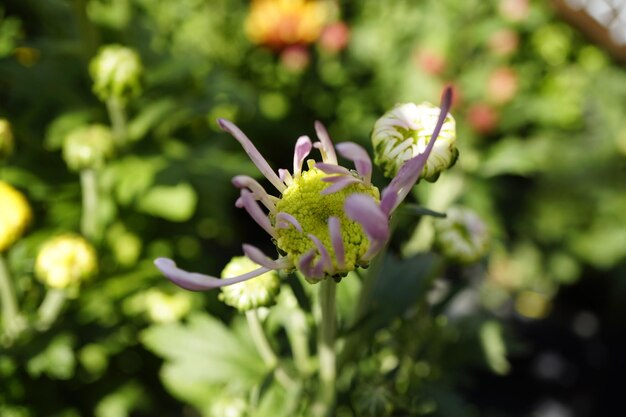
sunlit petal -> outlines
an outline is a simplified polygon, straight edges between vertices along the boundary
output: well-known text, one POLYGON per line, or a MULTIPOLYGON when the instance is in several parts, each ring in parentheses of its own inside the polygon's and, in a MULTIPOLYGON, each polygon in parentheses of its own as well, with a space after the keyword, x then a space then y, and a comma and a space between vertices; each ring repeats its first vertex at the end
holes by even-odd
POLYGON ((154 262, 155 265, 161 272, 165 276, 175 284, 190 291, 205 291, 230 285, 245 281, 256 277, 271 270, 270 268, 265 267, 261 267, 255 270, 236 277, 226 279, 222 279, 198 273, 190 272, 178 268, 173 260, 166 258, 157 258, 154 262))
POLYGON ((296 143, 294 154, 293 167, 293 175, 296 176, 300 174, 302 168, 302 164, 305 159, 309 154, 312 148, 312 142, 308 136, 301 136, 296 143))
POLYGON ((343 268, 345 265, 345 247, 344 247, 340 221, 338 217, 332 216, 328 220, 328 225, 331 242, 337 263, 339 268, 343 268))
POLYGON ((302 227, 295 217, 287 213, 283 212, 279 212, 276 216, 277 227, 282 228, 288 228, 290 224, 294 226, 301 234, 303 231, 302 227))
POLYGON ((349 218, 361 224, 365 233, 370 241, 370 246, 364 257, 365 261, 369 259, 379 252, 385 244, 389 237, 389 222, 388 217, 381 209, 374 199, 367 195, 363 194, 353 194, 346 199, 345 206, 345 211, 349 218))
POLYGON ((286 186, 272 169, 264 158, 250 140, 238 127, 228 120, 222 119, 218 119, 218 123, 221 128, 232 135, 242 146, 252 161, 266 178, 281 192, 285 190, 286 186))
POLYGON ((316 120, 315 127, 316 133, 320 141, 320 146, 315 146, 319 148, 322 153, 322 157, 324 162, 331 164, 337 164, 337 159, 335 151, 332 142, 328 133, 326 129, 322 123, 316 120))
POLYGON ((247 244, 243 244, 243 251, 246 256, 251 260, 259 265, 275 270, 282 269, 289 267, 290 263, 286 258, 280 258, 276 260, 273 260, 256 247, 252 245, 247 244))
POLYGON ((364 180, 368 184, 371 182, 372 166, 371 160, 365 149, 356 143, 348 142, 344 142, 336 145, 337 152, 345 158, 354 162, 357 172, 364 180))

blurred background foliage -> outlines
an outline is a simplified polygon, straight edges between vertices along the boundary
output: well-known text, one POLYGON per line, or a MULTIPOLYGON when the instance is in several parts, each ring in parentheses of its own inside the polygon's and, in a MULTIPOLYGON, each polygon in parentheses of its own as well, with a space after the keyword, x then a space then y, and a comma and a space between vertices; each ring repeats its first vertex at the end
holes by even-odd
MULTIPOLYGON (((245 387, 266 375, 235 312, 218 302, 216 294, 183 293, 161 277, 150 262, 157 256, 176 257, 184 268, 217 274, 244 242, 263 242, 261 230, 233 205, 237 195, 229 180, 236 174, 259 175, 237 143, 219 130, 214 120, 222 116, 238 123, 275 167, 289 166, 296 137, 313 133, 313 120, 323 120, 335 141, 353 140, 370 149, 369 135, 376 119, 397 102, 436 102, 444 85, 453 84, 460 160, 434 184, 420 182, 414 196, 426 207, 441 212, 458 203, 473 209, 489 224, 493 250, 483 262, 467 267, 448 262, 428 282, 406 283, 413 293, 387 285, 376 294, 393 305, 383 323, 373 323, 371 352, 353 372, 360 376, 341 398, 337 415, 527 416, 598 416, 611 402, 581 382, 592 373, 599 386, 610 385, 609 360, 624 342, 615 329, 623 329, 626 258, 626 72, 603 51, 555 15, 543 1, 372 0, 300 3, 285 17, 270 9, 281 1, 205 0, 6 0, 0 7, 0 117, 9 122, 13 145, 0 164, 0 179, 24 193, 33 211, 28 231, 4 253, 24 320, 36 323, 41 303, 54 289, 34 279, 41 244, 62 233, 82 233, 97 250, 97 275, 63 294, 67 299, 49 321, 0 340, 0 416, 241 416, 240 387, 223 385, 235 378, 245 387), (94 88, 92 61, 106 44, 131 48, 141 62, 130 92, 109 93, 94 88), (99 166, 81 167, 64 149, 72 132, 96 123, 120 141, 99 166), (85 220, 86 172, 94 173, 97 204, 85 220), (517 400, 522 381, 535 387, 534 393, 517 400)), ((433 218, 424 218, 416 228, 400 228, 390 246, 407 258, 390 269, 401 283, 404 269, 425 267, 420 253, 431 248, 433 218)), ((254 415, 276 415, 275 404, 286 400, 277 393, 262 394, 254 415)), ((346 302, 355 302, 347 278, 342 284, 346 302)), ((275 312, 278 323, 294 312, 275 312)))

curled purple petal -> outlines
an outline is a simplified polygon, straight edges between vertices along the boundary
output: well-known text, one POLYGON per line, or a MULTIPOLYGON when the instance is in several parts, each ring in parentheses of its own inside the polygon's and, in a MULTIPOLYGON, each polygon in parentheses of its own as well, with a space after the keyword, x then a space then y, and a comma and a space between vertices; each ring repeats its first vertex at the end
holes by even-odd
POLYGON ((314 272, 312 264, 315 256, 315 250, 311 249, 301 256, 298 262, 298 269, 307 277, 314 277, 314 272))
POLYGON ((310 152, 312 148, 312 144, 310 138, 307 136, 301 136, 296 143, 294 154, 293 167, 293 175, 296 176, 300 174, 303 162, 310 152))
POLYGON ((276 187, 278 191, 282 192, 286 187, 251 141, 236 125, 229 121, 224 119, 218 119, 218 123, 221 128, 232 135, 242 146, 252 161, 266 178, 276 187))
POLYGON ((352 142, 344 142, 336 145, 337 151, 345 158, 354 162, 357 172, 364 180, 367 185, 371 182, 372 168, 372 163, 368 154, 364 148, 357 144, 352 142))
POLYGON ((267 209, 271 211, 275 211, 275 204, 271 199, 269 195, 261 185, 257 181, 250 177, 245 175, 238 175, 233 178, 232 182, 234 186, 240 189, 247 188, 251 191, 255 198, 263 203, 267 209))
POLYGON ((242 202, 243 206, 252 218, 269 234, 274 238, 277 238, 276 232, 272 227, 269 219, 267 215, 263 212, 250 192, 246 189, 242 189, 240 198, 242 202))
POLYGON ((339 191, 352 184, 359 183, 361 182, 361 180, 352 176, 341 176, 339 177, 330 177, 327 179, 334 178, 339 178, 338 180, 326 181, 327 182, 334 182, 334 184, 327 187, 319 193, 325 195, 331 194, 339 191))
POLYGON ((292 176, 287 169, 285 169, 279 168, 278 170, 279 178, 287 185, 291 185, 293 181, 293 177, 292 176))
POLYGON ((320 146, 315 146, 320 149, 322 153, 322 157, 324 162, 337 165, 337 159, 335 151, 332 142, 328 133, 326 129, 322 123, 316 120, 315 127, 316 133, 320 141, 320 146))
POLYGON ((424 152, 405 162, 399 170, 396 176, 386 188, 393 189, 398 196, 390 212, 393 212, 408 194, 415 183, 420 176, 431 152, 433 147, 447 116, 451 105, 452 95, 452 89, 448 86, 443 92, 440 106, 441 110, 437 123, 427 146, 424 152))
POLYGON ((334 174, 351 175, 350 171, 346 168, 342 166, 333 164, 323 163, 316 163, 315 168, 319 169, 323 172, 327 174, 334 174))
POLYGON ((388 187, 383 190, 380 203, 380 207, 384 214, 389 216, 395 207, 398 196, 397 192, 393 189, 388 187))
POLYGON ((239 276, 227 279, 223 279, 198 273, 189 272, 178 268, 173 260, 166 258, 157 258, 154 262, 155 265, 161 272, 165 276, 175 284, 185 289, 192 291, 204 291, 222 287, 234 284, 248 280, 263 274, 271 270, 271 268, 263 267, 239 276))
POLYGON ((283 212, 279 212, 276 216, 277 227, 281 228, 285 228, 289 227, 288 224, 290 224, 294 226, 298 232, 302 233, 303 229, 297 219, 293 216, 287 213, 283 212))
POLYGON ((345 264, 345 248, 343 242, 343 238, 341 232, 341 224, 339 218, 334 216, 330 216, 328 220, 328 225, 331 242, 337 263, 339 268, 344 268, 345 264))
POLYGON ((365 233, 370 241, 370 245, 367 252, 363 257, 366 261, 380 251, 389 237, 389 230, 388 217, 381 209, 373 198, 364 194, 353 194, 347 198, 344 207, 346 213, 349 218, 361 224, 365 233))
POLYGON ((332 260, 328 251, 321 241, 316 236, 312 234, 308 234, 308 237, 312 240, 316 247, 320 256, 320 264, 322 265, 322 269, 328 271, 332 270, 332 260))
POLYGON ((261 250, 256 247, 252 245, 247 244, 243 244, 243 251, 246 256, 251 260, 261 266, 275 270, 283 269, 288 267, 291 263, 285 258, 280 258, 276 260, 273 260, 264 254, 261 250))
POLYGON ((312 270, 312 274, 311 277, 316 278, 323 278, 324 274, 324 264, 322 260, 320 259, 314 266, 312 270))

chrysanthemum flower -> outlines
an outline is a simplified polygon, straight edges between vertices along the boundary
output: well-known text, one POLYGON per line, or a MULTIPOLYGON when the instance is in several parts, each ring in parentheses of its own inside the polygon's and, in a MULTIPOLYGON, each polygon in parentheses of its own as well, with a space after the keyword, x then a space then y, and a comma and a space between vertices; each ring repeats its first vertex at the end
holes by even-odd
POLYGON ((260 267, 250 272, 231 278, 223 279, 179 269, 171 259, 161 258, 155 260, 155 264, 165 276, 181 287, 194 291, 207 290, 237 283, 259 276, 271 270, 299 270, 309 282, 316 282, 330 277, 339 278, 361 266, 367 266, 372 258, 384 247, 390 235, 389 222, 390 216, 408 194, 422 172, 449 110, 451 99, 451 91, 448 87, 443 94, 440 116, 425 151, 404 163, 388 186, 381 191, 371 183, 372 164, 367 152, 359 145, 349 142, 340 143, 334 147, 324 126, 316 121, 315 128, 319 141, 314 143, 305 135, 296 141, 292 173, 282 168, 275 172, 244 133, 229 121, 219 120, 220 126, 236 138, 254 163, 278 192, 279 196, 270 195, 254 178, 241 175, 233 178, 233 184, 242 191, 235 205, 245 209, 251 216, 272 238, 281 256, 272 260, 259 249, 249 244, 243 244, 243 253, 260 267), (307 161, 308 170, 303 170, 303 164, 314 147, 320 151, 323 162, 307 161), (353 162, 356 170, 351 170, 338 164, 336 151, 344 158, 353 162))
POLYGON ((273 48, 280 49, 290 45, 303 44, 308 44, 317 40, 330 14, 330 3, 325 1, 293 0, 254 0, 251 5, 249 14, 245 21, 246 33, 251 41, 257 44, 266 45, 273 48))
POLYGON ((32 210, 27 200, 23 194, 12 186, 4 181, 0 181, 0 253, 4 251, 20 239, 32 219, 32 210))

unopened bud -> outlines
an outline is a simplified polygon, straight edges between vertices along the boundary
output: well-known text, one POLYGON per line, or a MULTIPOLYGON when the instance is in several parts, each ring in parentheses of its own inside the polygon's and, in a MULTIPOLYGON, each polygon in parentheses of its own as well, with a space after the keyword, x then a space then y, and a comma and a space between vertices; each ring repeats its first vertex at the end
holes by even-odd
MULTIPOLYGON (((418 105, 411 103, 398 104, 376 121, 372 135, 372 140, 375 156, 375 162, 383 171, 386 176, 391 178, 395 176, 402 165, 410 159, 424 152, 432 136, 441 110, 436 106, 426 102, 418 105)), ((440 173, 454 165, 458 157, 459 152, 456 146, 455 118, 448 114, 421 175, 427 181, 434 182, 439 177, 440 173)))
POLYGON ((114 140, 113 135, 110 129, 103 125, 92 125, 80 127, 70 132, 63 144, 63 157, 70 169, 77 171, 85 169, 100 169, 104 166, 107 159, 110 159, 114 152, 114 140))
POLYGON ((143 69, 140 58, 136 51, 130 48, 115 44, 105 46, 100 49, 96 57, 93 58, 89 67, 90 73, 94 82, 93 91, 101 100, 105 101, 110 98, 117 98, 123 100, 136 96, 140 93, 141 89, 140 80, 143 69))
POLYGON ((444 256, 453 261, 463 264, 469 264, 477 261, 488 253, 490 242, 490 236, 487 227, 480 217, 473 211, 467 208, 454 207, 447 210, 447 218, 435 221, 435 246, 444 256))
POLYGON ((32 218, 32 212, 29 204, 23 194, 6 182, 0 181, 0 252, 3 252, 16 242, 21 237, 32 218))
MULTIPOLYGON (((275 271, 270 271, 254 279, 227 286, 221 288, 220 300, 242 312, 254 309, 273 305, 280 290, 280 279, 278 275, 275 271)), ((234 257, 225 267, 221 274, 222 278, 234 277, 240 275, 250 272, 261 267, 246 257, 234 257)))
POLYGON ((11 126, 8 120, 4 119, 0 119, 0 160, 12 154, 14 145, 14 141, 11 126))
POLYGON ((36 259, 35 271, 38 279, 51 288, 66 288, 72 285, 77 285, 82 281, 91 277, 97 272, 97 256, 93 247, 81 236, 70 234, 66 234, 58 236, 47 241, 42 247, 36 259))

